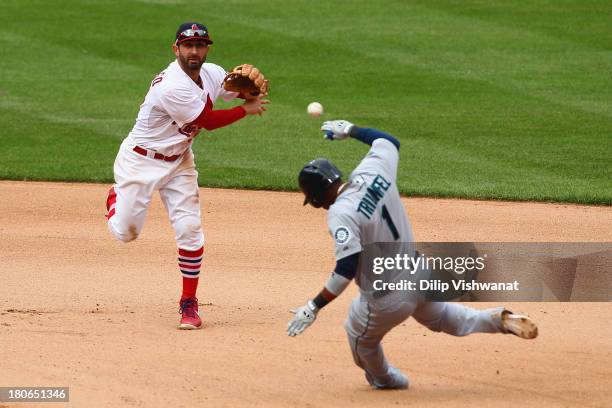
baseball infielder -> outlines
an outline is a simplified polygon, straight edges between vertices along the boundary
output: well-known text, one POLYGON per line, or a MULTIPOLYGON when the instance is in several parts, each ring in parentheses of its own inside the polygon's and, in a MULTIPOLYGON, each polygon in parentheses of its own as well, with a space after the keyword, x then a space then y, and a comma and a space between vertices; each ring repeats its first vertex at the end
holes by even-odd
POLYGON ((351 304, 345 327, 355 363, 364 370, 366 379, 372 387, 380 389, 403 389, 409 386, 408 378, 398 369, 388 364, 383 353, 381 342, 385 334, 411 316, 433 331, 442 331, 459 337, 476 332, 495 333, 510 333, 526 339, 537 337, 537 327, 528 317, 516 315, 502 307, 479 311, 456 303, 430 302, 417 293, 406 291, 394 291, 383 296, 376 296, 366 276, 368 265, 359 259, 366 245, 385 242, 413 242, 412 228, 401 202, 396 182, 400 142, 392 136, 374 129, 360 128, 345 120, 325 121, 321 129, 329 140, 342 140, 351 137, 371 145, 369 152, 350 176, 346 183, 342 182, 340 171, 327 159, 316 159, 304 166, 299 175, 299 185, 305 196, 305 203, 328 210, 328 226, 335 243, 336 266, 325 286, 317 296, 295 311, 287 330, 289 336, 299 335, 314 322, 319 310, 341 294, 354 277, 361 293, 351 304))
MULTIPOLYGON (((107 221, 110 232, 119 240, 126 243, 136 239, 141 231, 154 191, 158 190, 174 230, 178 249, 178 263, 183 279, 183 287, 179 311, 182 315, 179 328, 184 329, 196 329, 201 327, 202 322, 198 312, 196 293, 203 255, 204 235, 201 225, 201 220, 197 172, 191 147, 194 139, 202 129, 211 130, 228 125, 248 115, 262 114, 268 101, 260 95, 244 95, 224 90, 222 84, 227 73, 221 66, 205 62, 212 42, 206 25, 191 22, 180 25, 176 33, 176 40, 172 46, 176 59, 152 81, 133 128, 121 145, 114 164, 115 183, 109 192, 107 200, 107 221), (213 110, 213 105, 218 98, 228 101, 239 96, 246 101, 233 109, 213 110)), ((261 84, 265 78, 257 69, 245 64, 242 69, 248 69, 253 77, 261 84)))

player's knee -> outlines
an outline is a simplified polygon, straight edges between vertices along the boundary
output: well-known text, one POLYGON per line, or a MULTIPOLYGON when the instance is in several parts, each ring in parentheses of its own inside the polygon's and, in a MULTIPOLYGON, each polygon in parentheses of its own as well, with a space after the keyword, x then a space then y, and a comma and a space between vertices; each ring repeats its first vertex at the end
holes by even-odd
POLYGON ((421 322, 422 324, 430 330, 436 332, 442 332, 441 321, 442 320, 438 319, 436 320, 432 320, 421 322))
POLYGON ((442 323, 444 316, 445 311, 443 309, 439 314, 427 315, 428 316, 416 315, 413 316, 420 324, 426 327, 430 330, 436 332, 442 332, 442 323))
POLYGON ((134 224, 130 224, 126 226, 121 226, 109 219, 108 226, 109 230, 114 237, 123 243, 127 243, 137 239, 140 232, 139 228, 134 224))
POLYGON ((204 242, 204 235, 199 217, 193 216, 185 217, 175 223, 174 226, 177 244, 181 248, 199 248, 203 246, 204 242))
POLYGON ((464 307, 460 305, 452 303, 447 303, 441 318, 440 321, 440 330, 451 335, 461 337, 469 334, 469 330, 465 322, 465 315, 463 312, 464 307))

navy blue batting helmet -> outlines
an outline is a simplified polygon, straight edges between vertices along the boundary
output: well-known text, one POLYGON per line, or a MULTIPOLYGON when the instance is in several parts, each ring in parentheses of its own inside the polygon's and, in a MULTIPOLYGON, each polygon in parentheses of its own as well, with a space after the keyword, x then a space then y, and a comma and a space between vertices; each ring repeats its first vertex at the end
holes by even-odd
POLYGON ((321 207, 324 194, 329 187, 336 181, 341 178, 342 174, 338 168, 330 161, 324 158, 318 158, 305 165, 300 172, 298 178, 298 182, 301 190, 305 195, 304 205, 310 203, 315 207, 321 207))

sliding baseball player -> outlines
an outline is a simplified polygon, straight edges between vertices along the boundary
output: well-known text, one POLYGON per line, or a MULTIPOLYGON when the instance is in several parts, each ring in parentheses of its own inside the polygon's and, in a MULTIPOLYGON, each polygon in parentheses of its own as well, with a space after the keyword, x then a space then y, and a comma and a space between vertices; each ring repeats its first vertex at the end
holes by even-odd
POLYGON ((336 266, 320 293, 297 309, 287 328, 288 336, 298 336, 314 322, 319 311, 343 292, 354 278, 360 289, 360 295, 352 302, 345 325, 349 343, 355 363, 364 370, 366 379, 371 386, 378 389, 403 389, 408 387, 410 381, 399 369, 389 364, 384 355, 381 342, 385 334, 411 316, 431 330, 462 337, 472 333, 509 333, 525 339, 534 339, 537 335, 537 327, 528 317, 514 314, 502 307, 483 310, 478 310, 455 303, 427 301, 419 292, 392 291, 382 296, 371 287, 367 262, 359 262, 365 247, 373 243, 413 242, 412 228, 401 201, 396 182, 400 143, 395 137, 375 129, 358 127, 345 120, 325 121, 321 129, 329 140, 356 139, 372 147, 345 183, 340 172, 328 159, 316 159, 305 165, 299 174, 299 186, 305 197, 304 203, 328 210, 328 229, 335 243, 336 266))

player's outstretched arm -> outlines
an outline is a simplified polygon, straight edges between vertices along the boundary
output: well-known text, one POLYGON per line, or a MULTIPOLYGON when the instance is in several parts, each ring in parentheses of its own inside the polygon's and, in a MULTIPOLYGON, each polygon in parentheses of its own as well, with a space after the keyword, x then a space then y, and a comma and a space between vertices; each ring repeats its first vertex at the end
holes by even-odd
POLYGON ((215 130, 215 129, 227 126, 243 118, 248 115, 260 115, 266 110, 265 105, 270 102, 258 96, 253 99, 247 100, 241 105, 230 109, 212 110, 205 107, 201 113, 191 124, 196 125, 209 131, 215 130))
POLYGON ((342 140, 347 138, 350 136, 371 146, 375 139, 383 138, 394 144, 399 151, 400 143, 395 137, 379 130, 371 128, 361 128, 345 120, 334 120, 332 121, 327 121, 323 123, 321 129, 325 134, 325 138, 329 140, 342 140))
POLYGON ((300 308, 291 310, 295 315, 288 324, 287 329, 287 334, 293 337, 299 335, 315 321, 318 311, 336 298, 346 289, 356 272, 359 254, 355 254, 342 259, 337 262, 335 271, 331 275, 321 292, 313 300, 308 300, 306 304, 300 308))

